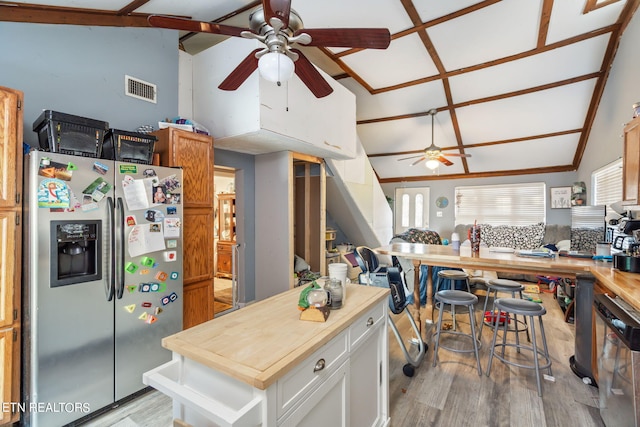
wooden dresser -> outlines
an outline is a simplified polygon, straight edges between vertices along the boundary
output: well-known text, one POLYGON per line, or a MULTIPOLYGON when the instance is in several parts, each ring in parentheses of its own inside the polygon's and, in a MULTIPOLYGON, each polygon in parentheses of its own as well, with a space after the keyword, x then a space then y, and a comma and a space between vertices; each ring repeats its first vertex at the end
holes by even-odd
MULTIPOLYGON (((21 271, 22 212, 23 126, 23 92, 0 86, 0 151, 2 155, 0 159, 0 240, 6 249, 1 252, 0 267, 0 336, 0 396, 5 403, 20 402, 20 319, 21 271)), ((9 411, 0 411, 0 426, 19 421, 20 413, 11 406, 9 411)))
POLYGON ((155 145, 154 152, 159 154, 161 166, 179 166, 183 168, 184 248, 184 309, 183 328, 186 329, 213 318, 214 241, 214 150, 213 137, 172 128, 166 128, 153 133, 158 139, 155 145))

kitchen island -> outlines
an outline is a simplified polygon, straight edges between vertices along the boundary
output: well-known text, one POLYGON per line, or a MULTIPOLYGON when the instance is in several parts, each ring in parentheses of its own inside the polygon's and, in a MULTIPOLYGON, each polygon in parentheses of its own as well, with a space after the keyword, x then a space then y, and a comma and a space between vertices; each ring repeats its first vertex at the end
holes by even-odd
POLYGON ((331 311, 326 322, 301 321, 297 303, 302 288, 293 289, 163 339, 162 346, 174 352, 172 361, 144 374, 144 382, 173 398, 174 417, 194 426, 235 426, 256 425, 271 426, 282 425, 383 426, 389 424, 388 395, 388 336, 387 331, 388 289, 349 284, 342 309, 331 311))

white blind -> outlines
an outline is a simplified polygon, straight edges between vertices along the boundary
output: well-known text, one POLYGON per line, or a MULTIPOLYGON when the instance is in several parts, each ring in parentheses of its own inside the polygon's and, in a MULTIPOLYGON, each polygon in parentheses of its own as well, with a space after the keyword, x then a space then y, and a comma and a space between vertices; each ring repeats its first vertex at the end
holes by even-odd
POLYGON ((494 225, 527 225, 546 221, 546 185, 542 182, 530 183, 455 187, 455 224, 484 223, 494 225))
POLYGON ((592 199, 594 205, 609 205, 616 202, 622 201, 622 159, 619 159, 597 170, 592 173, 592 181, 593 195, 592 199))

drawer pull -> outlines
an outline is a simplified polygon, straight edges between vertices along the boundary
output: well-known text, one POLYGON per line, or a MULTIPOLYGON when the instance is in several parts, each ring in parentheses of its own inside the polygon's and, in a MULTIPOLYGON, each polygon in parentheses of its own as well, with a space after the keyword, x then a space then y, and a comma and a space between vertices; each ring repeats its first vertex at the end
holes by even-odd
POLYGON ((368 327, 373 325, 374 323, 374 321, 372 317, 369 317, 366 324, 367 326, 368 327))
POLYGON ((319 359, 314 367, 314 372, 317 372, 323 370, 325 367, 325 361, 324 359, 319 359))

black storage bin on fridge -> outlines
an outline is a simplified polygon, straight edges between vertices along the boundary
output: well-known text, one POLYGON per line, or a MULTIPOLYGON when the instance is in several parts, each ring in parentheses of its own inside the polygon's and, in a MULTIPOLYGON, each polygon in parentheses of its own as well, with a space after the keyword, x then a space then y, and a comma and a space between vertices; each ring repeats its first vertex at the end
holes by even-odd
POLYGON ((103 143, 102 158, 106 159, 139 164, 151 164, 154 147, 157 138, 152 135, 115 129, 109 129, 106 134, 103 143))
POLYGON ((100 158, 101 154, 104 135, 109 128, 108 122, 82 117, 50 110, 45 110, 33 124, 33 129, 38 135, 40 149, 44 151, 88 157, 100 158))

